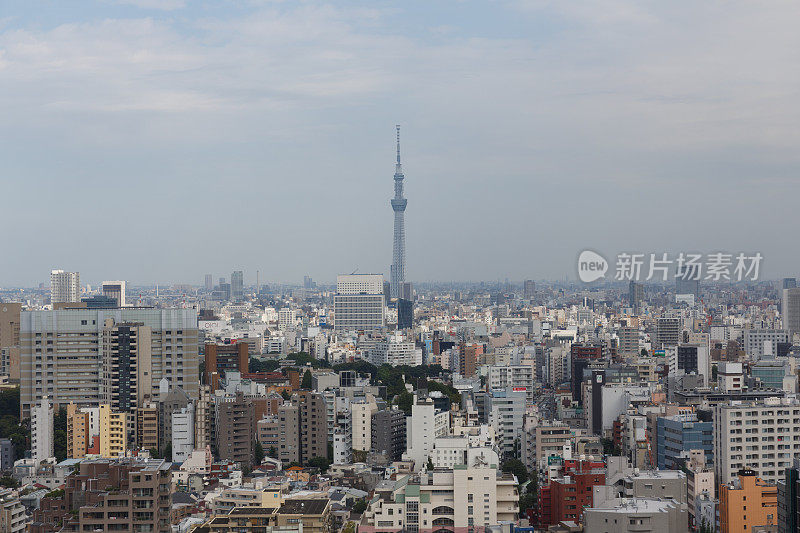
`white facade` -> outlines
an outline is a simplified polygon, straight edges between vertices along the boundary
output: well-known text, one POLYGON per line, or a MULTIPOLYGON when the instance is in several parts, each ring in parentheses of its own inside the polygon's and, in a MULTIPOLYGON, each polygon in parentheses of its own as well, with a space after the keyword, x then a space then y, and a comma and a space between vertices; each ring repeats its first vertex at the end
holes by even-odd
POLYGON ((749 329, 744 331, 744 348, 747 357, 753 360, 758 360, 766 355, 774 357, 777 353, 777 343, 784 343, 789 341, 789 334, 786 330, 760 329, 749 329))
POLYGON ((405 341, 401 335, 392 335, 388 339, 377 342, 369 351, 370 357, 370 363, 379 366, 383 364, 389 364, 393 366, 407 365, 412 366, 417 366, 422 364, 422 348, 416 348, 414 341, 405 341))
POLYGON ((44 397, 31 407, 31 453, 36 465, 54 456, 53 437, 54 430, 53 423, 53 416, 54 412, 53 407, 48 397, 44 397))
POLYGON ((63 302, 74 303, 80 301, 80 276, 78 272, 67 272, 63 270, 53 270, 51 273, 51 283, 50 287, 51 295, 51 303, 65 303, 63 302))
POLYGON ((281 331, 289 329, 294 329, 295 325, 296 317, 296 312, 294 309, 286 308, 281 308, 278 314, 278 326, 281 331))
POLYGON ((498 389, 512 388, 515 391, 525 391, 527 402, 532 402, 534 390, 534 370, 532 365, 515 365, 511 366, 490 366, 488 374, 488 385, 491 390, 498 389))
POLYGON ((372 414, 379 409, 373 396, 369 394, 364 400, 353 402, 351 403, 352 427, 352 449, 362 451, 370 451, 371 447, 372 427, 371 422, 372 414))
POLYGON ((494 431, 497 444, 501 454, 505 455, 516 456, 521 454, 523 439, 524 418, 526 402, 526 393, 508 388, 503 390, 494 390, 489 397, 489 422, 494 431))
POLYGON ((188 406, 172 413, 172 462, 183 462, 191 455, 194 449, 194 404, 190 403, 188 406))
POLYGON ((413 460, 415 464, 414 469, 418 472, 425 466, 434 448, 435 438, 445 436, 449 433, 450 418, 448 412, 436 411, 432 400, 428 398, 419 398, 415 397, 412 407, 412 415, 407 418, 407 451, 403 455, 403 460, 413 460))
POLYGON ((369 294, 383 294, 383 275, 379 274, 354 274, 350 275, 337 275, 337 294, 346 295, 369 294))
POLYGON ((714 460, 718 484, 728 483, 737 477, 738 470, 742 468, 751 468, 764 481, 774 484, 783 477, 785 468, 791 467, 793 458, 800 457, 800 402, 795 398, 768 398, 761 402, 748 402, 732 401, 727 404, 717 405, 714 409, 714 460))
POLYGON ((352 460, 352 449, 350 436, 346 431, 337 429, 334 433, 333 440, 333 464, 343 465, 344 464, 350 464, 352 460))

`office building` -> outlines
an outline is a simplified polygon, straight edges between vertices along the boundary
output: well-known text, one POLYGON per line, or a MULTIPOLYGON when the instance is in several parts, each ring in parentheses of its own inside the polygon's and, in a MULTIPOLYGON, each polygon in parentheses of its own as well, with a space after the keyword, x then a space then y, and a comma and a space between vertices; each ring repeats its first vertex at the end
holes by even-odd
POLYGON ((206 274, 205 277, 204 282, 204 286, 206 291, 212 291, 214 287, 213 280, 213 275, 211 274, 206 274))
POLYGON ((615 498, 606 500, 599 504, 584 510, 583 531, 595 533, 687 533, 688 510, 686 506, 671 500, 659 500, 640 498, 615 498))
POLYGON ((234 398, 226 397, 216 403, 216 426, 217 448, 220 458, 238 463, 245 468, 252 468, 253 445, 256 439, 255 430, 256 426, 255 413, 253 403, 240 392, 234 398))
POLYGON ((53 433, 54 432, 53 419, 54 412, 53 405, 49 398, 46 396, 37 401, 30 409, 31 429, 31 455, 36 465, 54 456, 53 433))
POLYGON ((101 288, 102 295, 115 301, 115 307, 124 307, 127 305, 126 300, 126 281, 102 281, 101 288))
POLYGON ((372 439, 372 414, 378 410, 378 406, 373 395, 367 394, 365 398, 351 403, 352 445, 353 450, 366 451, 370 451, 372 439))
POLYGON ((13 442, 9 439, 0 439, 0 473, 4 472, 8 472, 12 470, 14 462, 16 459, 13 442))
POLYGON ((783 328, 788 331, 790 336, 800 332, 800 288, 787 288, 783 290, 782 299, 782 318, 783 328))
POLYGON ((353 274, 337 276, 337 292, 334 297, 334 326, 337 331, 373 331, 385 329, 385 302, 383 292, 383 275, 365 274, 353 274))
POLYGON ((696 413, 688 413, 657 418, 657 438, 656 447, 658 468, 664 470, 679 470, 681 466, 688 462, 690 450, 702 450, 709 464, 713 466, 713 424, 711 420, 700 421, 696 413))
POLYGON ((641 354, 639 346, 639 329, 635 327, 621 327, 618 331, 618 338, 619 340, 617 352, 621 357, 635 357, 641 354))
POLYGON ((750 360, 756 361, 764 357, 774 357, 778 355, 778 346, 782 343, 788 343, 790 338, 789 332, 785 329, 778 330, 774 329, 748 329, 743 332, 744 340, 744 347, 746 355, 750 360))
POLYGON ((663 348, 667 346, 676 346, 680 340, 680 336, 682 329, 682 322, 680 318, 673 318, 663 317, 657 319, 656 344, 659 348, 663 348))
POLYGON ((384 364, 388 364, 392 366, 406 365, 411 366, 417 366, 422 364, 422 349, 416 347, 413 340, 406 340, 404 336, 400 334, 393 334, 387 338, 376 342, 369 350, 370 362, 377 366, 384 364))
POLYGON ((212 390, 216 390, 219 386, 219 380, 224 379, 227 371, 237 371, 244 374, 249 373, 249 362, 250 352, 248 343, 244 342, 237 342, 228 344, 220 344, 206 343, 204 349, 204 383, 212 387, 212 390))
POLYGON ((791 467, 793 457, 800 452, 800 402, 794 398, 767 398, 761 401, 755 402, 732 401, 714 406, 714 457, 716 472, 719 483, 729 483, 734 480, 737 472, 745 468, 754 471, 756 476, 768 483, 774 484, 784 476, 785 469, 791 467))
POLYGON ((411 329, 413 326, 413 300, 401 298, 396 300, 396 304, 398 316, 397 329, 411 329))
POLYGON ((667 348, 669 368, 670 375, 675 376, 682 370, 685 374, 696 374, 702 377, 703 386, 707 387, 711 378, 711 366, 710 351, 708 345, 694 344, 680 344, 677 346, 671 346, 667 348))
POLYGON ((21 314, 20 334, 21 364, 21 401, 22 417, 27 417, 32 404, 47 395, 55 405, 66 405, 72 402, 80 406, 97 406, 108 402, 114 410, 133 413, 148 398, 155 398, 161 380, 166 379, 169 384, 183 388, 190 397, 197 398, 199 385, 198 372, 198 333, 196 312, 192 309, 163 309, 126 307, 117 309, 90 309, 72 308, 55 310, 25 311, 21 314))
POLYGON ((404 213, 407 206, 407 200, 403 195, 403 185, 404 177, 400 157, 400 126, 397 125, 397 140, 396 167, 394 177, 394 198, 390 201, 394 214, 393 260, 391 267, 390 284, 392 298, 407 298, 402 294, 405 281, 405 262, 406 258, 405 243, 404 213))
POLYGON ((778 495, 776 486, 759 478, 756 472, 750 469, 742 469, 737 472, 737 477, 720 486, 719 503, 719 517, 720 533, 732 533, 754 531, 756 526, 773 526, 777 525, 778 505, 778 495))
POLYGON ((778 490, 777 503, 778 507, 777 516, 778 533, 790 533, 798 531, 800 524, 800 459, 795 459, 792 467, 785 470, 785 475, 777 484, 777 492, 778 490))
POLYGON ((237 302, 243 301, 243 271, 234 271, 231 275, 231 284, 230 282, 231 299, 237 302))

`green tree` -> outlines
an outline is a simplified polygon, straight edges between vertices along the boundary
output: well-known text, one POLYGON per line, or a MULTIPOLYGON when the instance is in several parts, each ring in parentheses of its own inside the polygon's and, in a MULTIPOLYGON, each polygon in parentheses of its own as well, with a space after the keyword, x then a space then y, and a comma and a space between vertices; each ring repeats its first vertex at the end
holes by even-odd
POLYGON ((301 389, 311 390, 313 386, 312 373, 307 369, 304 374, 301 383, 301 389))
POLYGON ((168 461, 172 461, 172 446, 171 442, 168 442, 165 446, 163 455, 162 457, 168 461))
POLYGON ((364 499, 360 499, 355 502, 354 503, 352 507, 351 512, 357 514, 361 514, 366 510, 367 506, 367 501, 364 499))
POLYGON ((4 476, 0 478, 0 487, 9 488, 16 488, 19 486, 19 482, 11 476, 4 476))
POLYGON ((253 457, 255 465, 260 465, 263 460, 265 455, 264 450, 262 444, 258 441, 255 442, 253 457))
POLYGON ((14 450, 14 459, 21 458, 30 447, 30 425, 28 420, 20 420, 20 391, 19 387, 0 390, 0 438, 6 438, 11 440, 14 450))
POLYGON ((53 429, 53 440, 54 454, 58 462, 62 461, 66 458, 67 452, 67 417, 66 408, 62 407, 54 414, 53 429))
POLYGON ((507 460, 502 464, 501 468, 503 472, 514 474, 517 478, 519 484, 522 485, 528 480, 528 473, 524 463, 518 459, 513 458, 507 460))
POLYGON ((330 465, 330 460, 325 457, 315 457, 308 461, 308 466, 311 467, 318 468, 321 473, 326 473, 330 465))
POLYGON ((150 448, 149 451, 152 458, 157 459, 163 458, 157 448, 153 447, 155 448, 150 448))
POLYGON ((274 445, 269 448, 268 455, 269 457, 273 458, 277 458, 277 451, 274 445))
POLYGON ((272 359, 263 361, 253 358, 249 359, 248 369, 252 372, 272 372, 276 370, 281 366, 278 360, 272 359))
POLYGON ((396 402, 400 409, 404 411, 408 415, 410 415, 412 411, 413 397, 411 393, 407 391, 403 391, 400 395, 396 397, 396 402))

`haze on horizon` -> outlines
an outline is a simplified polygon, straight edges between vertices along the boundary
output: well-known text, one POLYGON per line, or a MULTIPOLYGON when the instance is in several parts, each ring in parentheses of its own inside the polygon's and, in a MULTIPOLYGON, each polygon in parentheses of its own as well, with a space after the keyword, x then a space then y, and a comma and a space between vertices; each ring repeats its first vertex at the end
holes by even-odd
POLYGON ((300 281, 305 273, 324 283, 351 271, 390 273, 395 124, 402 124, 408 280, 574 279, 576 258, 580 250, 656 252, 760 252, 764 257, 762 279, 800 274, 800 249, 792 222, 800 187, 800 69, 796 68, 800 39, 800 3, 776 0, 767 3, 610 0, 602 3, 535 0, 410 2, 365 1, 334 2, 134 0, 60 1, 10 0, 0 10, 0 153, 2 184, 0 286, 31 286, 45 281, 53 267, 80 271, 82 280, 127 279, 132 283, 201 282, 205 273, 229 277, 231 270, 245 270, 245 283, 279 281, 300 281))

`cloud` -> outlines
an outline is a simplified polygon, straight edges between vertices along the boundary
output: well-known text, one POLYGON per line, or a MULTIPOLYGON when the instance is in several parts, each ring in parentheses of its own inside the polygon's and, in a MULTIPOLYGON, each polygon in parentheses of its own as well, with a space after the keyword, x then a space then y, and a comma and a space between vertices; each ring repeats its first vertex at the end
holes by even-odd
POLYGON ((186 7, 186 0, 111 0, 113 4, 122 5, 127 5, 137 7, 142 9, 155 10, 172 11, 186 7))
MULTIPOLYGON (((289 277, 317 259, 294 241, 313 242, 323 227, 354 238, 352 242, 389 242, 386 172, 392 174, 392 126, 404 123, 408 196, 409 265, 418 279, 495 277, 497 268, 528 277, 531 263, 545 276, 558 277, 590 236, 625 249, 618 241, 672 242, 676 234, 700 247, 724 236, 740 211, 760 221, 738 233, 744 244, 763 243, 757 227, 780 227, 781 201, 797 195, 800 72, 798 68, 800 4, 774 1, 769 9, 743 0, 723 3, 614 1, 601 3, 518 0, 455 16, 427 3, 396 8, 311 3, 255 3, 218 13, 190 6, 176 13, 155 12, 126 18, 102 12, 49 26, 6 18, 0 30, 0 130, 8 156, 25 182, 16 186, 23 195, 51 189, 53 176, 63 175, 78 186, 62 193, 73 205, 94 194, 85 184, 103 183, 109 173, 140 185, 120 192, 162 224, 175 207, 158 199, 170 197, 195 206, 232 193, 225 184, 254 204, 237 219, 249 240, 263 243, 264 216, 291 222, 283 276, 289 277), (359 205, 359 209, 331 213, 330 205, 359 205), (769 207, 748 201, 768 193, 769 207), (503 262, 475 259, 474 249, 503 262), (652 213, 654 206, 664 210, 670 224, 652 213), (523 245, 518 257, 508 258, 507 249, 523 245), (48 162, 28 155, 48 153, 48 162), (693 215, 673 220, 675 211, 693 215)), ((362 268, 383 271, 391 252, 329 239, 318 246, 330 263, 311 275, 328 279, 358 256, 362 268)), ((226 230, 210 225, 205 234, 215 242, 225 242, 226 230)), ((173 279, 181 269, 179 259, 164 268, 162 279, 173 279)), ((57 218, 60 203, 44 198, 46 204, 57 218)), ((36 236, 23 232, 16 244, 36 236)))

